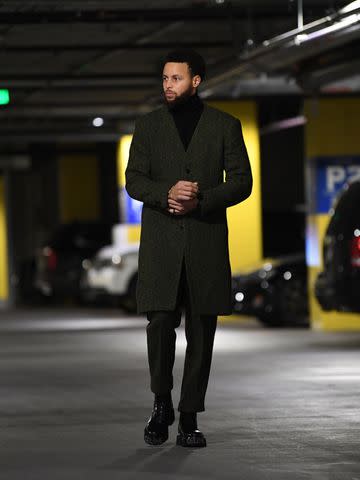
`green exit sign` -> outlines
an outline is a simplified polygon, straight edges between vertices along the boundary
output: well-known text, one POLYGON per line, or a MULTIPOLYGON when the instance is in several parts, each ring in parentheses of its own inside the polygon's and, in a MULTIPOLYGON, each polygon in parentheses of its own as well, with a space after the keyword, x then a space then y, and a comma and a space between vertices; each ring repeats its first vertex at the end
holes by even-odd
POLYGON ((0 105, 4 105, 8 104, 10 100, 9 91, 6 89, 0 89, 0 105))

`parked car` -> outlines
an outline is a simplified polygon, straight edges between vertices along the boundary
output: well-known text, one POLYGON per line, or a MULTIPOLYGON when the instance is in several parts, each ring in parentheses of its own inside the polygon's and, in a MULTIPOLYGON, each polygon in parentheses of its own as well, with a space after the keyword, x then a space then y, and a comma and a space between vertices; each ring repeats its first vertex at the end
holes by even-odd
POLYGON ((70 223, 60 225, 54 232, 46 243, 36 252, 35 259, 35 287, 44 295, 56 299, 67 297, 78 299, 80 295, 80 280, 83 269, 82 267, 83 261, 91 256, 103 246, 107 244, 111 241, 111 231, 112 225, 101 222, 89 221, 84 222, 75 221, 70 223))
POLYGON ((360 180, 347 185, 337 198, 333 207, 329 223, 323 241, 323 260, 324 270, 318 274, 315 284, 315 295, 322 308, 327 311, 331 310, 355 312, 360 312, 360 180))
POLYGON ((82 298, 89 302, 102 302, 108 300, 114 300, 116 304, 121 306, 128 311, 132 312, 136 311, 136 288, 138 273, 138 258, 139 242, 132 244, 114 244, 103 247, 90 259, 84 260, 81 282, 82 298))
POLYGON ((299 253, 265 260, 260 264, 233 276, 232 280, 233 302, 233 313, 255 316, 266 326, 309 326, 309 320, 307 285, 307 269, 304 253, 299 253))

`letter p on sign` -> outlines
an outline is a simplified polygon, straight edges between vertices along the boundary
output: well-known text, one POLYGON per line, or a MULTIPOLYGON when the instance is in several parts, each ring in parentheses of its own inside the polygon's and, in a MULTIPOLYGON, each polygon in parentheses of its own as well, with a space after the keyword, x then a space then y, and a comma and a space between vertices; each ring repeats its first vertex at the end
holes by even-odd
POLYGON ((335 188, 336 183, 343 183, 346 179, 346 170, 344 167, 340 166, 328 166, 326 169, 326 190, 329 192, 334 192, 335 188))

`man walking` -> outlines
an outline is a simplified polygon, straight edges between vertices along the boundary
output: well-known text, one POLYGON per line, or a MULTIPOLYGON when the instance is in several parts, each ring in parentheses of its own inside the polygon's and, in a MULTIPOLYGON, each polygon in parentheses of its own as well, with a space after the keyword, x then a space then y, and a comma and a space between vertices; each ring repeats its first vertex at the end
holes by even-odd
POLYGON ((146 329, 151 388, 155 395, 152 413, 145 427, 144 435, 145 443, 158 446, 168 439, 168 431, 175 418, 171 392, 173 388, 173 368, 175 357, 176 328, 180 325, 183 306, 185 310, 185 331, 187 344, 180 399, 178 406, 179 418, 177 444, 186 447, 206 447, 206 438, 197 426, 197 413, 205 410, 204 402, 209 376, 218 315, 230 315, 232 311, 231 284, 231 271, 229 259, 226 208, 241 202, 252 193, 252 174, 239 119, 203 103, 196 91, 205 76, 205 64, 203 58, 194 50, 184 49, 170 52, 163 62, 163 80, 164 104, 159 108, 137 119, 125 175, 127 194, 143 203, 141 229, 137 291, 137 313, 146 313, 149 322, 146 329), (225 169, 226 175, 225 182, 222 175, 225 169))

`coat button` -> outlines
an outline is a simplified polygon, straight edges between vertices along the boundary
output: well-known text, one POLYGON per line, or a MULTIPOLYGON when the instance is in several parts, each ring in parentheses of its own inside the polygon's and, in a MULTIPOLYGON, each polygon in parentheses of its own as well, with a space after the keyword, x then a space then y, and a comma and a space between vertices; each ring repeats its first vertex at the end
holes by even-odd
POLYGON ((182 224, 181 223, 180 227, 183 231, 184 228, 184 225, 182 224))
POLYGON ((191 171, 191 170, 188 166, 186 169, 186 173, 190 173, 191 171))

